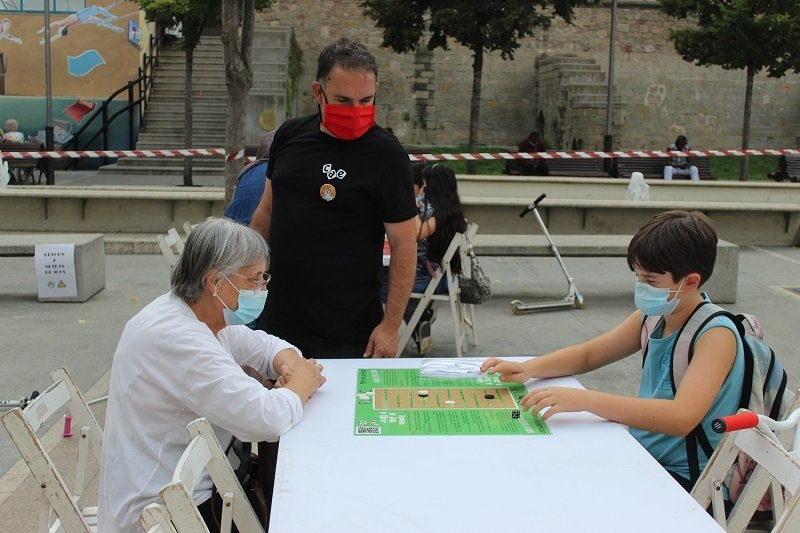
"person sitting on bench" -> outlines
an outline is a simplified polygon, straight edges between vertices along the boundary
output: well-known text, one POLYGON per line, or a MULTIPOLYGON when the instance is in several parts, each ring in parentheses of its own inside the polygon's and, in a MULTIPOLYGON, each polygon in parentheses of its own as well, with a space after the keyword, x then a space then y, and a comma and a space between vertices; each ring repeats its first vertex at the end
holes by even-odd
MULTIPOLYGON (((669 164, 664 167, 663 174, 664 180, 672 180, 673 175, 689 175, 692 181, 699 181, 699 172, 697 167, 690 164, 688 156, 674 156, 670 158, 669 164)), ((690 147, 688 145, 686 136, 680 134, 676 139, 675 143, 670 145, 667 150, 672 151, 689 151, 690 147)))

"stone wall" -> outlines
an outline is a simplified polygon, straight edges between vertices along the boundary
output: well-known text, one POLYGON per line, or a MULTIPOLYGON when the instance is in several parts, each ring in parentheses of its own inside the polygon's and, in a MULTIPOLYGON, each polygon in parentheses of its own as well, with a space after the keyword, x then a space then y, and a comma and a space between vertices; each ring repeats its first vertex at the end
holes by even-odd
MULTIPOLYGON (((614 149, 665 148, 680 133, 686 134, 693 148, 735 148, 740 146, 745 82, 744 72, 695 66, 680 59, 668 37, 668 29, 679 23, 664 16, 652 2, 619 2, 615 70, 614 149)), ((297 109, 302 114, 317 110, 310 88, 319 50, 342 35, 356 39, 369 46, 379 61, 378 122, 391 127, 403 143, 447 145, 467 142, 473 59, 469 51, 451 41, 450 50, 399 54, 380 47, 383 32, 362 14, 359 0, 276 0, 271 8, 259 14, 258 24, 291 27, 303 56, 303 70, 298 80, 297 109)), ((543 84, 542 58, 570 56, 592 60, 600 69, 600 80, 607 75, 610 16, 609 5, 577 9, 573 26, 556 20, 551 28, 523 41, 513 61, 503 61, 498 52, 485 55, 479 139, 483 144, 511 146, 537 126, 545 131, 549 148, 570 148, 573 139, 583 139, 583 149, 601 149, 605 127, 605 93, 595 91, 592 104, 575 105, 568 96, 554 97, 555 87, 543 84)), ((796 147, 800 142, 800 76, 794 74, 777 81, 760 74, 755 83, 750 146, 754 148, 796 147)))

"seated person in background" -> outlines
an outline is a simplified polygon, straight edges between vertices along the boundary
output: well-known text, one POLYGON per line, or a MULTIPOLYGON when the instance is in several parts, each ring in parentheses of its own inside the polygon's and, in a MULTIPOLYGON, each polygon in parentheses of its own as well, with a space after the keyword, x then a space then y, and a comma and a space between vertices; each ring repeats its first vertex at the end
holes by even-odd
MULTIPOLYGON (((159 491, 170 482, 175 466, 190 440, 186 425, 198 417, 208 418, 224 448, 234 435, 245 442, 275 441, 302 419, 304 402, 326 381, 314 359, 304 359, 295 347, 281 339, 240 325, 254 320, 265 304, 269 255, 266 242, 256 231, 222 217, 201 222, 191 233, 171 277, 171 291, 154 300, 126 324, 113 359, 101 463, 97 529, 107 533, 140 531, 139 516, 143 506, 159 500, 159 491), (279 388, 267 389, 258 374, 278 380, 279 388)), ((211 531, 216 530, 210 504, 212 482, 206 473, 192 495, 211 531)))
MULTIPOLYGON (((629 426, 631 433, 688 492, 693 487, 685 437, 701 424, 713 450, 722 436, 711 430, 711 422, 718 417, 733 414, 737 411, 744 381, 744 352, 733 322, 727 317, 717 316, 700 330, 686 373, 673 393, 670 357, 680 331, 705 298, 699 287, 711 277, 716 257, 717 236, 708 218, 700 212, 670 211, 655 216, 642 227, 630 242, 627 254, 628 265, 635 275, 634 303, 637 309, 612 330, 594 339, 519 363, 490 358, 482 364, 481 371, 500 374, 503 381, 524 382, 532 378, 546 378, 585 373, 626 358, 642 350, 642 327, 646 316, 661 316, 660 320, 648 338, 638 397, 628 397, 587 390, 555 387, 536 388, 523 398, 521 405, 546 419, 561 412, 587 411, 604 418, 629 426)), ((699 472, 709 460, 698 445, 699 472)))
POLYGON ((25 136, 22 132, 18 131, 19 125, 16 119, 6 119, 4 126, 4 131, 2 139, 10 142, 21 143, 25 142, 25 136))
MULTIPOLYGON (((546 147, 544 143, 540 138, 538 131, 532 131, 527 137, 518 143, 518 152, 523 153, 536 153, 546 151, 546 147)), ((524 175, 535 175, 548 176, 549 172, 545 160, 541 159, 534 159, 530 160, 524 159, 521 162, 524 175)))
MULTIPOLYGON (((455 172, 451 168, 439 163, 434 163, 414 173, 414 185, 420 214, 415 220, 417 235, 417 267, 412 292, 417 293, 424 292, 431 280, 455 234, 465 232, 467 225, 458 194, 455 172)), ((431 347, 430 325, 435 317, 433 309, 429 308, 423 312, 412 337, 415 341, 420 355, 427 354, 431 347)), ((403 316, 407 323, 416 309, 417 302, 412 297, 403 316)), ((460 255, 456 253, 451 262, 451 267, 454 273, 461 273, 460 255)), ((435 293, 442 294, 447 292, 447 281, 443 278, 435 293)))
MULTIPOLYGON (((669 164, 664 167, 663 176, 663 180, 671 180, 674 175, 689 175, 692 181, 699 181, 699 172, 696 166, 690 165, 689 157, 685 156, 674 156, 670 158, 669 164)), ((683 135, 679 135, 674 143, 669 146, 666 150, 673 151, 689 151, 690 149, 687 142, 687 138, 683 135)))
POLYGON ((224 216, 245 225, 249 225, 253 214, 264 192, 270 147, 276 130, 272 130, 264 136, 255 157, 255 161, 244 167, 237 178, 237 183, 233 198, 225 211, 224 216))

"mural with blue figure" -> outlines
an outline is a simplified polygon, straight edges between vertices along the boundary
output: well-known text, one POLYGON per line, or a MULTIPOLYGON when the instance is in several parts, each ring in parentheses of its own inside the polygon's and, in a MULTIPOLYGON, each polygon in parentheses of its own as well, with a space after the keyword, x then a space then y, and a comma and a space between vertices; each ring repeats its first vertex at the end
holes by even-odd
MULTIPOLYGON (((51 34, 51 43, 69 35, 73 30, 82 25, 87 24, 99 26, 118 33, 124 32, 125 28, 115 25, 114 22, 133 15, 138 14, 138 11, 119 16, 111 13, 110 9, 114 7, 122 1, 119 0, 104 7, 95 5, 86 7, 75 12, 64 18, 50 24, 51 34)), ((38 35, 44 33, 44 26, 36 32, 38 35)), ((44 44, 44 39, 41 39, 40 44, 44 44)))
POLYGON ((67 68, 68 72, 71 76, 80 77, 85 76, 98 67, 107 64, 100 52, 95 49, 90 49, 85 51, 77 56, 67 56, 67 68))

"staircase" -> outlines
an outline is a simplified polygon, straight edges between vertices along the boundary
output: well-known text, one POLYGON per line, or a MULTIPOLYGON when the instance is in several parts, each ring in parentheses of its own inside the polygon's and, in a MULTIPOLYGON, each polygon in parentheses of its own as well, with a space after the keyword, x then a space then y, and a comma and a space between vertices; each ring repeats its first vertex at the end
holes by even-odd
MULTIPOLYGON (((552 149, 568 149, 572 139, 582 139, 587 141, 583 149, 602 149, 602 141, 605 131, 608 86, 606 74, 594 59, 571 56, 542 56, 537 61, 538 76, 537 91, 537 100, 545 118, 545 139, 549 139, 548 147, 552 149)), ((614 94, 612 105, 614 125, 618 131, 624 124, 626 101, 619 94, 614 94)))
MULTIPOLYGON (((161 49, 154 75, 152 92, 139 133, 137 145, 138 150, 187 148, 184 142, 184 105, 185 53, 176 43, 161 49)), ((193 72, 193 117, 192 148, 224 148, 227 108, 227 93, 224 70, 223 47, 219 36, 205 36, 194 51, 193 72)), ((149 175, 182 176, 184 159, 180 157, 130 158, 120 157, 117 163, 100 167, 99 173, 109 175, 149 175)), ((224 174, 224 157, 220 156, 195 157, 192 166, 193 175, 219 176, 221 186, 224 174)))

